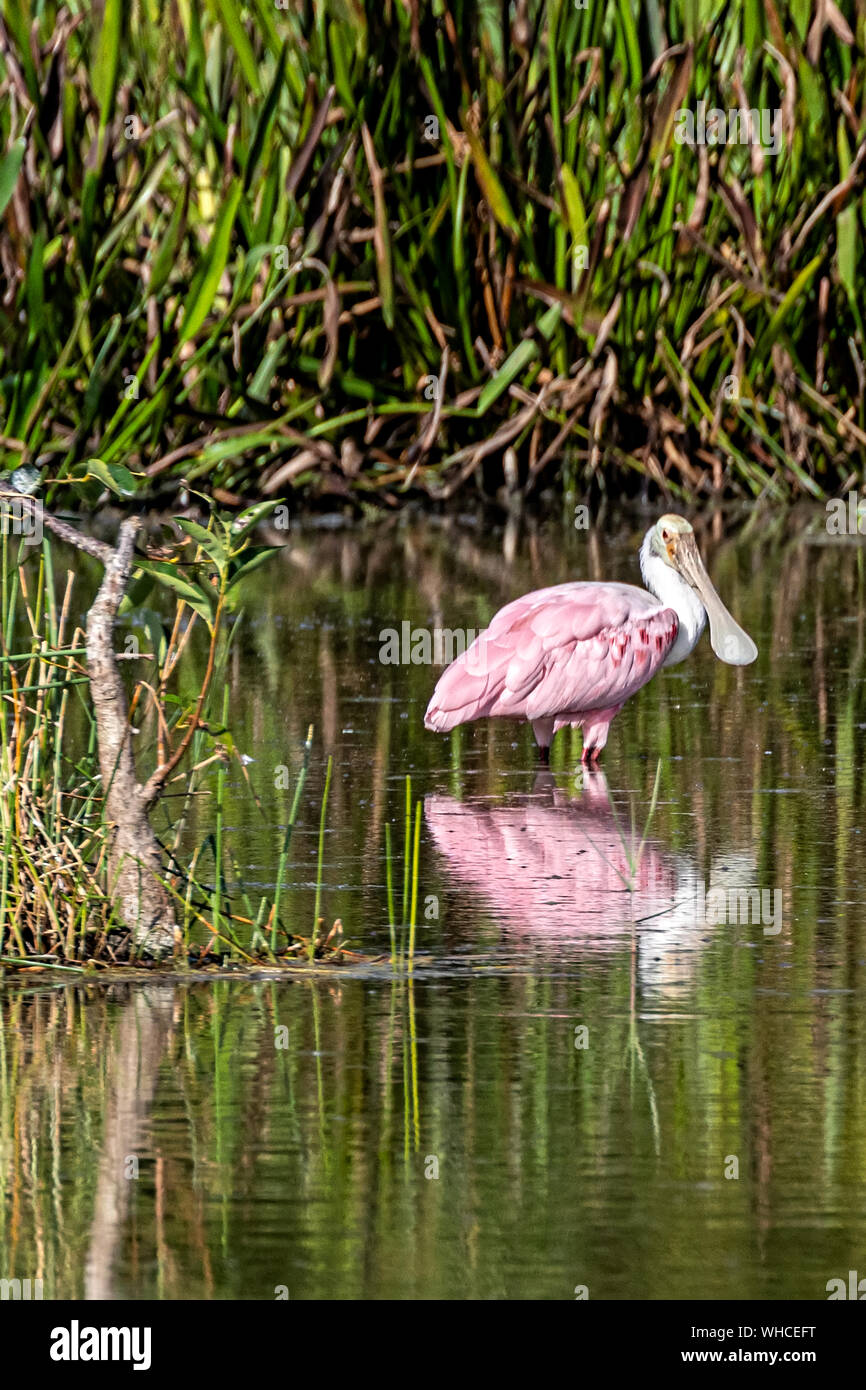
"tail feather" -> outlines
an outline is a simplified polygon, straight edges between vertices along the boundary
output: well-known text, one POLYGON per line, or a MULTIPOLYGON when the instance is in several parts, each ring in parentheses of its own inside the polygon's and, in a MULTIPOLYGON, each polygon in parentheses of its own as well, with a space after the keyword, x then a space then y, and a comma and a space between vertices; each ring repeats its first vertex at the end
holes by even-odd
POLYGON ((488 696, 490 683, 488 673, 484 671, 473 671, 469 667, 470 648, 447 667, 438 680, 424 718, 425 728, 435 732, 447 732, 459 725, 485 716, 490 702, 488 696))
POLYGON ((435 706, 432 699, 424 718, 424 725, 426 729, 435 732, 448 732, 461 722, 460 714, 453 711, 445 711, 435 706))

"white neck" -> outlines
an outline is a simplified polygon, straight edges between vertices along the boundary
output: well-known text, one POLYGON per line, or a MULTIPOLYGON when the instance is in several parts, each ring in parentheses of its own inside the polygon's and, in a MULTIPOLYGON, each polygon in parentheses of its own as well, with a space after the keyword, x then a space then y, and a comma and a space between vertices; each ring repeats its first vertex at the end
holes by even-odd
POLYGON ((679 622, 678 636, 664 663, 665 666, 676 664, 686 658, 697 644, 706 624, 706 611, 696 591, 668 564, 658 556, 651 553, 651 543, 654 527, 644 537, 640 553, 640 568, 647 589, 662 603, 676 612, 679 622))

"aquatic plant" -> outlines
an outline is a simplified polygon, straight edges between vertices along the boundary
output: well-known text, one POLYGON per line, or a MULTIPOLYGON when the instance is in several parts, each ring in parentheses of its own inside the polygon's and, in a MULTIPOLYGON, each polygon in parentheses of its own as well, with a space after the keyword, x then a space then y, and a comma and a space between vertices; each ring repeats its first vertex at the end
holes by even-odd
POLYGON ((105 565, 105 574, 89 607, 85 633, 71 617, 82 607, 79 591, 93 581, 69 570, 61 590, 56 587, 54 542, 45 537, 35 555, 3 531, 0 603, 0 828, 4 853, 0 873, 0 956, 6 964, 64 964, 190 949, 196 935, 200 944, 250 959, 269 947, 262 928, 268 923, 270 956, 294 944, 278 913, 286 856, 311 748, 311 729, 283 847, 275 901, 261 900, 255 913, 237 874, 222 820, 226 769, 235 765, 249 786, 247 767, 228 730, 228 688, 221 680, 231 638, 223 622, 243 578, 270 556, 271 548, 250 545, 260 508, 227 522, 213 516, 208 528, 181 517, 172 559, 149 559, 132 552, 139 521, 123 521, 116 550, 59 522, 31 501, 40 521, 105 565), (216 767, 212 828, 184 864, 182 845, 189 808, 205 791, 201 776, 216 767), (129 633, 121 653, 115 651, 115 621, 122 610, 145 627, 153 650, 142 652, 136 633, 129 633), (174 598, 167 622, 144 602, 157 586, 174 598), (199 628, 204 629, 197 685, 183 679, 199 628), (151 820, 159 804, 172 802, 179 779, 181 805, 168 812, 158 833, 151 820), (128 661, 135 670, 129 697, 119 669, 128 661), (211 713, 212 691, 222 685, 218 720, 211 713), (136 732, 146 746, 135 759, 131 737, 136 732), (138 771, 150 754, 154 764, 149 776, 138 771), (209 855, 212 860, 210 887, 202 877, 209 855), (239 889, 230 896, 226 887, 233 878, 239 889))
POLYGON ((390 822, 385 823, 385 863, 388 917, 392 964, 402 970, 407 967, 411 971, 414 965, 417 923, 417 910, 420 864, 420 838, 422 803, 420 798, 415 804, 413 829, 411 776, 407 774, 405 780, 404 817, 402 914, 399 924, 395 922, 394 885, 394 864, 390 822), (397 941, 396 930, 399 925, 400 933, 399 946, 397 941))
POLYGON ((864 21, 804 0, 675 0, 636 7, 621 0, 586 5, 522 0, 510 7, 446 0, 424 6, 316 3, 276 7, 263 0, 131 9, 117 0, 83 11, 63 3, 2 0, 0 14, 0 407, 4 416, 0 465, 40 467, 52 493, 144 495, 193 481, 223 502, 282 492, 395 506, 407 490, 445 500, 469 485, 524 496, 547 482, 631 491, 651 484, 676 493, 822 494, 863 475, 866 415, 862 240, 864 21))

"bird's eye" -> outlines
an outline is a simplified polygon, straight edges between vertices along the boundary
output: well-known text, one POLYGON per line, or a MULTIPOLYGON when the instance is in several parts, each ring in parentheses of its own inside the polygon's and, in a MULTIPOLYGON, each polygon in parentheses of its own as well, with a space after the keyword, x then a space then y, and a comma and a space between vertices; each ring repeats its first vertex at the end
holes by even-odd
POLYGON ((666 530, 662 530, 662 539, 665 544, 670 540, 670 533, 666 530))

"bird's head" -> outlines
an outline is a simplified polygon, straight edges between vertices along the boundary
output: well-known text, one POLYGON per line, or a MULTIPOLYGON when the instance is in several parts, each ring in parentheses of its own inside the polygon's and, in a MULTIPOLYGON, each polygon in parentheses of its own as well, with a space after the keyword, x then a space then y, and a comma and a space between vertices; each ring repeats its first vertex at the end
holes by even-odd
POLYGON ((758 653, 756 645, 748 635, 736 622, 723 603, 709 577, 700 554, 691 524, 683 517, 676 514, 666 514, 659 519, 647 534, 642 551, 642 563, 646 571, 645 561, 660 562, 672 570, 697 593, 709 619, 711 645, 716 655, 727 664, 746 665, 754 661, 758 653))

